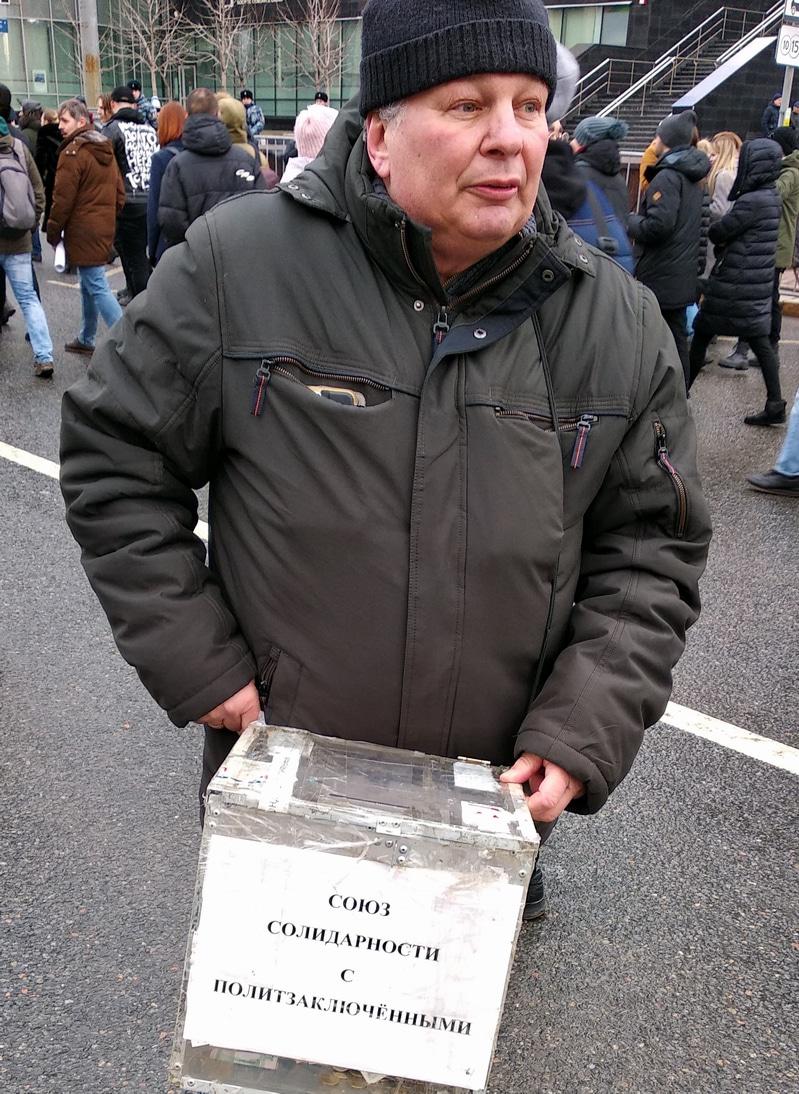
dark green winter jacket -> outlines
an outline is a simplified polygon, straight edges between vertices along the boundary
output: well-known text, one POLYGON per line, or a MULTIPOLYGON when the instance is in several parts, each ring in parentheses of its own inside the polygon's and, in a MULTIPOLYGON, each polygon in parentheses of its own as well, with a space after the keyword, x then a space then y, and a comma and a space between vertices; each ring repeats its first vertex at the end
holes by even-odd
POLYGON ((148 286, 95 355, 88 375, 64 397, 61 483, 88 577, 109 616, 119 648, 176 724, 198 718, 256 677, 271 721, 346 738, 504 762, 525 749, 549 758, 587 783, 576 811, 597 810, 630 767, 644 732, 663 713, 686 628, 695 618, 710 529, 695 467, 694 432, 674 344, 653 297, 609 259, 583 247, 540 195, 536 231, 523 233, 447 299, 432 264, 429 233, 374 189, 357 117, 342 112, 319 160, 279 192, 253 193, 226 201, 191 227, 185 243, 165 253, 148 286), (194 532, 197 489, 210 482, 210 565, 194 532), (309 390, 324 385, 355 390, 366 405, 344 405, 309 390))

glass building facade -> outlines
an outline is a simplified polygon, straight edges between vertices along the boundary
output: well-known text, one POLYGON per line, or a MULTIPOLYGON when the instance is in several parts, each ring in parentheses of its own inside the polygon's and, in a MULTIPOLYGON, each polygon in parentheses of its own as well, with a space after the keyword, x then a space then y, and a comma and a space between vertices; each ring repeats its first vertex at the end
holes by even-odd
MULTIPOLYGON (((15 106, 28 97, 50 106, 81 92, 77 0, 0 0, 0 81, 10 86, 15 106)), ((242 34, 239 51, 241 76, 268 118, 292 119, 314 96, 314 79, 308 75, 302 28, 276 22, 242 34)), ((548 4, 550 24, 556 37, 569 47, 594 43, 625 45, 631 3, 548 4)), ((151 79, 121 29, 119 0, 97 0, 103 89, 107 91, 136 77, 150 93, 151 79)), ((360 44, 360 21, 357 15, 364 2, 342 2, 342 18, 337 21, 335 35, 343 57, 339 77, 326 89, 334 106, 344 103, 357 91, 360 44)), ((177 65, 156 79, 155 93, 163 99, 182 97, 195 86, 221 87, 224 82, 231 93, 238 93, 233 72, 222 82, 199 37, 190 63, 177 65)))

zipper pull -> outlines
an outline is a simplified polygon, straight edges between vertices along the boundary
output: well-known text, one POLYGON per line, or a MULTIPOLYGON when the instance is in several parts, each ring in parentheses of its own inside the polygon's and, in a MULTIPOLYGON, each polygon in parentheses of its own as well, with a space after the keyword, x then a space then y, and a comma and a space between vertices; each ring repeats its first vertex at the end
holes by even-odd
POLYGON ((261 414, 265 400, 266 390, 271 378, 271 368, 267 359, 263 359, 255 375, 251 404, 251 415, 257 417, 261 414))
POLYGON ((670 460, 670 456, 667 444, 667 435, 664 427, 660 421, 655 421, 654 425, 654 429, 656 440, 656 457, 658 464, 662 467, 670 474, 677 474, 670 460))
POLYGON ((436 344, 441 344, 450 329, 446 308, 440 307, 436 321, 433 326, 433 332, 436 344))
POLYGON ((597 415, 589 414, 583 414, 580 419, 577 425, 577 431, 572 453, 570 465, 572 469, 579 469, 582 465, 588 441, 588 436, 593 424, 598 420, 597 415))

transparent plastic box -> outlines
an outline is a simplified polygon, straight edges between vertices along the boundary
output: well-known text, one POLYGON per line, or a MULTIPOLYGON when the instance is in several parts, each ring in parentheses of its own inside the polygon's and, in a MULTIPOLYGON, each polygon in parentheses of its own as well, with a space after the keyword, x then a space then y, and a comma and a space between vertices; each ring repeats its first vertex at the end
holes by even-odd
POLYGON ((437 1094, 486 1088, 526 894, 539 843, 521 788, 498 783, 499 771, 480 761, 447 759, 255 723, 248 728, 210 785, 197 881, 170 1073, 170 1090, 216 1094, 318 1094, 364 1088, 374 1094, 437 1094))

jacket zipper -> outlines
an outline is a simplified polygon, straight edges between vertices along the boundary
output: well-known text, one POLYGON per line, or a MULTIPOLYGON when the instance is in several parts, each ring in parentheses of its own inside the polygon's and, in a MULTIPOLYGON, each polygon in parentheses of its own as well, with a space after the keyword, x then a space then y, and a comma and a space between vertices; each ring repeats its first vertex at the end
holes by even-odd
MULTIPOLYGON (((570 459, 570 467, 576 470, 582 467, 587 446, 589 433, 593 425, 599 420, 599 415, 592 413, 584 413, 580 416, 571 418, 559 418, 558 423, 561 430, 566 431, 576 430, 576 435, 570 459)), ((524 411, 510 410, 496 406, 495 411, 496 417, 507 417, 528 420, 551 422, 551 416, 524 411)))
POLYGON ((270 650, 269 657, 263 671, 260 676, 258 684, 258 691, 261 702, 262 708, 265 714, 269 700, 274 677, 282 651, 278 647, 274 646, 270 650))
POLYGON ((303 383, 287 369, 281 366, 288 364, 308 374, 319 378, 366 385, 380 391, 390 390, 387 386, 362 376, 331 372, 311 367, 296 358, 289 356, 277 356, 263 359, 255 375, 251 408, 251 414, 256 417, 260 416, 265 402, 266 390, 273 374, 279 375, 301 385, 303 383))
MULTIPOLYGON (((521 266, 526 260, 533 248, 535 241, 533 238, 524 246, 521 253, 505 268, 485 281, 458 297, 448 300, 445 305, 439 304, 439 311, 433 327, 434 340, 439 346, 450 329, 449 312, 503 280, 521 266)), ((400 224, 401 245, 406 264, 415 281, 429 292, 429 287, 417 272, 411 260, 407 244, 406 231, 406 221, 404 217, 400 224)))
POLYGON ((676 530, 676 538, 682 538, 686 531, 688 511, 688 493, 683 479, 671 462, 665 427, 658 418, 653 423, 656 445, 656 458, 658 465, 670 478, 676 495, 678 512, 676 530))

